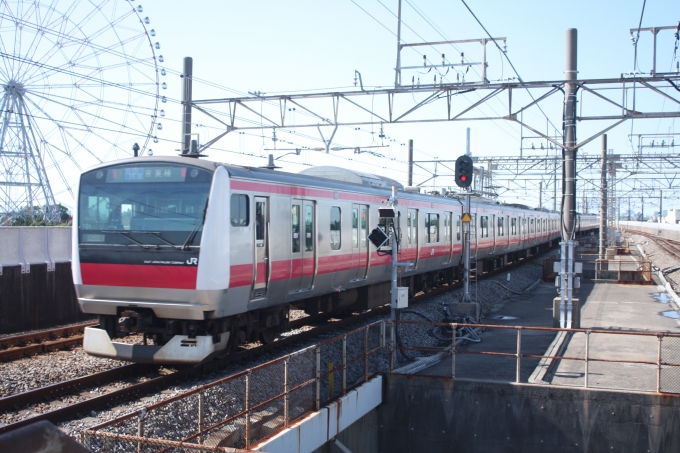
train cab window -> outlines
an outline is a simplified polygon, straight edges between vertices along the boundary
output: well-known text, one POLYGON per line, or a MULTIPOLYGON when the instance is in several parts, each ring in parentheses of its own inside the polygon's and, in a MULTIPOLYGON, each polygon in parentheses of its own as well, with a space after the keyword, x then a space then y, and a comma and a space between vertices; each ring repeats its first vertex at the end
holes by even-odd
POLYGON ((456 228, 457 234, 456 238, 458 242, 459 241, 461 240, 461 217, 459 214, 457 217, 456 228))
POLYGON ((504 219, 503 217, 499 217, 498 220, 498 236, 500 237, 504 236, 504 219))
POLYGON ((359 233, 359 228, 358 209, 353 207, 352 212, 352 248, 358 248, 359 244, 359 239, 358 241, 359 233))
POLYGON ((243 227, 248 226, 249 222, 249 201, 247 195, 237 194, 231 194, 231 211, 230 215, 231 219, 231 225, 237 227, 243 227))
POLYGON ((309 252, 313 251, 314 245, 314 228, 313 221, 314 223, 313 206, 305 205, 305 251, 309 252))
POLYGON ((511 235, 517 235, 517 218, 511 218, 511 235))
POLYGON ((427 236, 428 237, 427 242, 430 243, 439 242, 439 214, 427 214, 426 220, 426 224, 427 236))
POLYGON ((341 211, 339 207, 331 207, 330 226, 330 241, 332 250, 339 250, 341 247, 341 211))
POLYGON ((292 253, 300 253, 300 205, 293 205, 292 208, 292 253))
POLYGON ((482 238, 489 237, 488 220, 488 216, 481 216, 480 226, 481 230, 480 234, 482 238))

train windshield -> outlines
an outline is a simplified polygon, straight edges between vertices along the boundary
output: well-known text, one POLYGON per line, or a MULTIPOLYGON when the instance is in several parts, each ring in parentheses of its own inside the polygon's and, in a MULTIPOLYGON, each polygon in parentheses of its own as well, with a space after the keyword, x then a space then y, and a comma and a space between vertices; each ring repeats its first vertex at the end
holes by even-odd
POLYGON ((79 197, 79 235, 81 244, 115 244, 182 248, 199 245, 208 199, 213 172, 191 166, 163 163, 142 163, 109 167, 82 174, 79 197))

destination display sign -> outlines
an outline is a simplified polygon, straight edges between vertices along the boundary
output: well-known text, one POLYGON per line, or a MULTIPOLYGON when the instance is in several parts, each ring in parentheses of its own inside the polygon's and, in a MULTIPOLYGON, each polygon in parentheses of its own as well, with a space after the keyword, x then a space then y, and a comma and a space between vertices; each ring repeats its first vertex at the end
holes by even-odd
POLYGON ((145 166, 141 167, 127 167, 111 168, 107 169, 106 178, 106 183, 127 183, 150 182, 185 182, 187 174, 187 168, 174 166, 145 166))

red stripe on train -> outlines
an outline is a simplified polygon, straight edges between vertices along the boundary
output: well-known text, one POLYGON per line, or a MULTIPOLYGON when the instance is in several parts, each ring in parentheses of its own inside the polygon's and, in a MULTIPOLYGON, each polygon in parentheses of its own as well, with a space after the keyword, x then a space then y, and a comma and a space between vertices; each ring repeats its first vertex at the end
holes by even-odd
POLYGON ((196 289, 197 266, 138 265, 125 264, 80 263, 83 284, 88 285, 115 286, 156 288, 189 289, 196 289))

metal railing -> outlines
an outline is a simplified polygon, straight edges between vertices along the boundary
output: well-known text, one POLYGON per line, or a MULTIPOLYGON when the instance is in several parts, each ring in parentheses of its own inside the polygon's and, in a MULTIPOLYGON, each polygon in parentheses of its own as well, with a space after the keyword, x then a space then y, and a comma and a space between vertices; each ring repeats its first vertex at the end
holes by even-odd
POLYGON ((344 335, 216 381, 130 413, 82 432, 81 442, 95 452, 132 451, 142 452, 177 451, 223 451, 224 447, 247 449, 272 436, 351 389, 366 382, 377 373, 387 371, 388 358, 385 343, 385 323, 378 322, 353 331, 344 335))
MULTIPOLYGON (((514 382, 533 383, 526 379, 522 379, 522 366, 524 360, 533 360, 532 365, 555 369, 562 361, 583 362, 582 387, 648 391, 667 393, 680 393, 680 334, 669 333, 594 329, 562 329, 558 328, 450 323, 434 323, 414 321, 396 321, 397 328, 392 331, 402 337, 401 341, 392 342, 391 351, 390 372, 400 374, 426 374, 452 378, 461 377, 456 365, 461 356, 482 356, 513 360, 514 382), (648 377, 642 380, 636 388, 612 385, 611 380, 599 386, 593 386, 590 380, 592 373, 591 364, 625 365, 653 369, 655 373, 653 384, 648 377), (561 354, 547 355, 523 351, 522 337, 529 332, 565 334, 564 347, 580 341, 584 344, 582 350, 578 343, 574 349, 583 355, 567 355, 561 354), (515 331, 514 344, 507 341, 500 350, 485 350, 484 341, 463 349, 459 346, 470 339, 460 334, 466 329, 515 331), (600 335, 604 338, 611 335, 635 339, 636 345, 629 347, 617 342, 621 348, 634 350, 612 352, 609 348, 603 347, 606 341, 601 341, 597 348, 592 347, 591 337, 600 335), (643 358, 626 358, 621 355, 626 353, 630 355, 641 354, 643 358), (404 337, 416 338, 421 341, 407 341, 404 337), (448 335, 450 339, 446 345, 443 337, 448 335), (446 363, 450 358, 451 366, 446 363), (440 329, 436 334, 433 329, 440 329)), ((513 381, 509 377, 507 360, 505 373, 497 367, 497 374, 503 376, 500 380, 504 382, 513 381)), ((623 370, 610 367, 609 371, 616 373, 623 370)), ((574 367, 569 367, 568 373, 574 373, 574 367)))
POLYGON ((496 361, 510 361, 510 370, 502 381, 526 382, 527 369, 533 369, 545 360, 584 362, 584 388, 594 388, 590 380, 595 364, 629 364, 654 367, 656 371, 655 392, 680 392, 680 334, 584 329, 558 329, 552 328, 407 321, 381 321, 186 392, 83 431, 80 441, 95 452, 171 452, 233 451, 225 448, 249 449, 281 431, 379 373, 416 374, 461 378, 473 367, 479 368, 479 363, 464 363, 472 356, 482 357, 482 366, 501 373, 504 364, 496 365, 496 361), (652 340, 654 360, 604 357, 590 338, 596 335, 614 335, 652 340), (549 355, 532 352, 537 334, 552 337, 556 334, 572 336, 568 340, 575 344, 575 337, 583 334, 585 347, 583 356, 549 355), (479 341, 479 331, 500 328, 500 335, 507 335, 500 348, 492 348, 499 342, 479 341))

